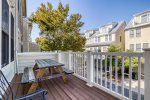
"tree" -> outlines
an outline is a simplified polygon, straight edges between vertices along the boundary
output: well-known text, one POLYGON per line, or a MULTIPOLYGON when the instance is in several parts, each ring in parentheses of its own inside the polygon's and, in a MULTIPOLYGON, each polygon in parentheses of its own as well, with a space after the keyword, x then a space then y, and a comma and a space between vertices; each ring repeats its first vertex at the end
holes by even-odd
POLYGON ((41 4, 41 5, 35 13, 34 12, 30 18, 30 20, 38 25, 40 29, 42 37, 37 38, 37 43, 41 45, 41 49, 44 50, 62 50, 67 51, 65 50, 81 51, 85 44, 85 38, 81 37, 80 34, 80 29, 83 25, 84 23, 80 21, 81 19, 81 15, 77 13, 78 14, 71 14, 69 17, 69 5, 62 6, 64 5, 60 2, 57 8, 58 9, 54 9, 51 3, 48 2, 47 5, 43 4, 41 4), (44 39, 44 43, 43 44, 43 39, 44 39), (41 41, 42 43, 40 43, 41 41))

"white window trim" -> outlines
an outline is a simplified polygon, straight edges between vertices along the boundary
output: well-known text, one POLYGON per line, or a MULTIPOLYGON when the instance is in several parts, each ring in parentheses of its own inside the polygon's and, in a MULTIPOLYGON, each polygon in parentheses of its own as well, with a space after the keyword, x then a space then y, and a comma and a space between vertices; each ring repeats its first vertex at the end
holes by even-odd
POLYGON ((130 31, 129 29, 129 38, 134 38, 135 36, 135 29, 131 29, 130 31), (133 37, 130 37, 131 31, 133 31, 133 37))
POLYGON ((132 50, 130 47, 130 45, 133 45, 134 48, 133 49, 133 51, 136 51, 135 48, 136 50, 136 47, 134 43, 130 43, 132 44, 129 44, 129 50, 132 50))
POLYGON ((136 43, 135 46, 135 51, 137 52, 141 52, 142 50, 142 43, 136 43), (137 51, 137 44, 140 44, 140 51, 137 51))
POLYGON ((142 37, 142 29, 140 28, 136 28, 134 34, 136 34, 133 36, 139 38, 136 36, 137 32, 137 30, 140 29, 141 35, 140 37, 142 37))
POLYGON ((141 24, 145 24, 150 22, 149 15, 150 17, 150 13, 146 13, 148 14, 144 14, 140 16, 140 22, 141 24), (142 16, 145 16, 143 15, 147 15, 147 21, 149 22, 143 23, 142 22, 142 16))

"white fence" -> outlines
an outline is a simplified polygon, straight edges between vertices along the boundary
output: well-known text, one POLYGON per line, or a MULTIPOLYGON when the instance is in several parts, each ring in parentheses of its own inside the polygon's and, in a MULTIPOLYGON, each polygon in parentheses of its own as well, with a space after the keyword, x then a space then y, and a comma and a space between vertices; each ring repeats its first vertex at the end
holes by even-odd
POLYGON ((74 71, 74 75, 83 80, 86 81, 88 86, 94 86, 99 88, 106 92, 111 94, 120 99, 139 100, 149 100, 150 96, 149 97, 150 89, 150 79, 149 81, 150 73, 150 66, 149 68, 150 62, 150 50, 148 50, 143 53, 127 53, 123 52, 117 53, 111 53, 105 52, 107 53, 101 52, 102 53, 88 52, 70 52, 50 53, 22 53, 18 54, 18 71, 21 73, 26 66, 33 66, 35 63, 35 59, 53 59, 65 64, 65 68, 66 67, 73 70, 74 71), (133 63, 135 59, 137 59, 137 64, 133 63), (145 60, 144 64, 145 66, 142 65, 143 60, 144 62, 145 60), (141 87, 145 87, 145 89, 143 88, 141 87), (144 69, 144 71, 141 70, 144 69), (133 67, 136 66, 138 67, 133 67), (143 92, 146 91, 145 93, 143 92))
POLYGON ((58 53, 38 53, 34 52, 36 53, 18 53, 18 57, 17 64, 18 68, 17 68, 19 73, 22 73, 25 67, 31 67, 35 65, 35 60, 38 59, 51 59, 59 61, 58 60, 58 53))

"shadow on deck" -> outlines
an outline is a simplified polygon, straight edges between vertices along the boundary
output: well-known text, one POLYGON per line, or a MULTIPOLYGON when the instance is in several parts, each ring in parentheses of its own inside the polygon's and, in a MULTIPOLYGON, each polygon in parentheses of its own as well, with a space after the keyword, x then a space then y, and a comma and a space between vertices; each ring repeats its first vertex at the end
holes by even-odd
MULTIPOLYGON (((68 75, 68 80, 69 80, 67 84, 64 84, 64 83, 61 78, 57 78, 49 80, 48 80, 41 82, 42 89, 43 88, 45 88, 48 92, 48 99, 51 100, 117 100, 116 98, 95 87, 88 87, 85 82, 78 78, 74 76, 70 75, 69 77, 68 75)), ((24 91, 23 85, 13 84, 11 84, 13 91, 14 95, 18 97, 19 96, 23 95, 23 91, 24 91)), ((17 82, 21 80, 22 75, 15 75, 15 76, 12 81, 13 82, 17 82)))

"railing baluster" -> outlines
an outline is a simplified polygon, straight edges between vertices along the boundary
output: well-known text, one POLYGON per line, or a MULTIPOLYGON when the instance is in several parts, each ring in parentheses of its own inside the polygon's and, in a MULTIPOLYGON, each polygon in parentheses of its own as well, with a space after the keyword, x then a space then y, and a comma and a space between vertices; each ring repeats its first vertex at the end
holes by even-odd
POLYGON ((117 94, 118 92, 118 57, 116 55, 115 60, 115 90, 117 94))
POLYGON ((96 66, 95 61, 95 55, 92 55, 93 57, 92 56, 93 60, 93 81, 96 82, 95 75, 96 77, 95 72, 95 64, 96 66))
POLYGON ((122 85, 121 83, 122 87, 122 96, 124 96, 124 57, 122 55, 122 85))
POLYGON ((85 63, 85 59, 86 55, 84 53, 83 60, 84 65, 83 63, 84 69, 84 76, 86 79, 86 71, 85 66, 86 68, 85 63))
POLYGON ((132 59, 133 58, 129 57, 129 99, 132 100, 132 59))
POLYGON ((107 56, 105 54, 105 86, 107 89, 107 56))
POLYGON ((103 69, 102 65, 103 67, 102 60, 102 55, 100 55, 100 76, 101 82, 100 83, 102 87, 103 83, 102 85, 103 78, 103 71, 102 67, 103 69))
POLYGON ((110 56, 110 88, 112 91, 112 56, 110 56))
POLYGON ((97 54, 96 60, 96 64, 97 74, 96 72, 97 76, 96 74, 97 80, 97 84, 98 82, 98 56, 97 54))
POLYGON ((141 100, 141 59, 142 58, 138 57, 138 100, 141 100))
POLYGON ((84 77, 83 70, 84 69, 83 64, 83 56, 84 54, 81 55, 82 63, 81 61, 82 66, 81 73, 82 73, 82 77, 84 77))
POLYGON ((77 57, 76 59, 77 55, 76 53, 75 56, 75 71, 77 75, 77 57))

